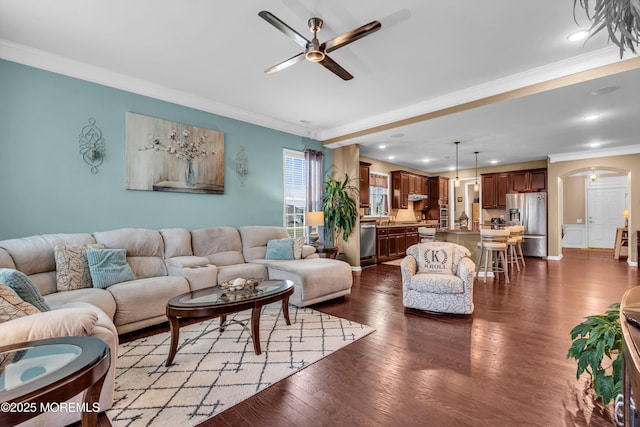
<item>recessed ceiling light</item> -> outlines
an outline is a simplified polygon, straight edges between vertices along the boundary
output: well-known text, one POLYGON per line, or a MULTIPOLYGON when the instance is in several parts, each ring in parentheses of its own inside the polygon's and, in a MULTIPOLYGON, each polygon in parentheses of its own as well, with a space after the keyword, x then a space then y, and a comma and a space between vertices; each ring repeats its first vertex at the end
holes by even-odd
POLYGON ((428 163, 426 162, 430 162, 430 159, 426 158, 422 160, 424 161, 422 162, 428 163))
POLYGON ((388 159, 391 160, 395 159, 395 156, 389 156, 388 159))
POLYGON ((300 123, 307 124, 311 124, 311 122, 307 120, 303 119, 302 120, 301 118, 300 123))
POLYGON ((584 116, 584 120, 588 121, 592 121, 598 119, 600 116, 600 114, 589 114, 591 115, 584 116))
POLYGON ((455 166, 452 166, 450 167, 449 168, 450 171, 455 171, 456 167, 455 169, 455 166))
POLYGON ((595 148, 600 146, 602 144, 599 142, 593 142, 588 144, 589 146, 590 147, 595 148))
POLYGON ((497 164, 498 162, 498 160, 491 160, 490 163, 493 164, 497 164))
POLYGON ((386 147, 386 145, 379 145, 379 149, 385 149, 386 147))
POLYGON ((568 41, 574 42, 579 41, 584 39, 588 36, 589 32, 588 30, 583 29, 577 31, 570 34, 566 37, 568 41))

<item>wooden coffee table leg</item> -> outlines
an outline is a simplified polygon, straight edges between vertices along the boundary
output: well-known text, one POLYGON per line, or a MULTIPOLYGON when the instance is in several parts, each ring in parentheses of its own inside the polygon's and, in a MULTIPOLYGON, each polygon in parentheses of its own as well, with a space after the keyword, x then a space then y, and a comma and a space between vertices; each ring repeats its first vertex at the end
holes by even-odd
POLYGON ((171 365, 176 354, 179 337, 179 322, 177 317, 168 316, 170 324, 171 340, 168 358, 167 357, 166 365, 167 367, 171 365))
POLYGON ((289 314, 289 309, 288 304, 289 296, 287 296, 283 299, 282 304, 282 308, 284 317, 287 325, 291 325, 289 314))
POLYGON ((225 323, 228 315, 224 314, 220 316, 220 326, 219 328, 220 332, 224 332, 226 324, 225 326, 225 323))
POLYGON ((256 355, 260 355, 261 353, 260 341, 259 330, 259 326, 261 310, 261 306, 254 306, 252 310, 251 320, 252 330, 252 337, 254 349, 256 355))
POLYGON ((97 425, 98 411, 94 411, 94 404, 98 403, 103 384, 106 378, 107 372, 95 383, 88 388, 83 394, 84 409, 81 415, 81 427, 94 427, 97 425))

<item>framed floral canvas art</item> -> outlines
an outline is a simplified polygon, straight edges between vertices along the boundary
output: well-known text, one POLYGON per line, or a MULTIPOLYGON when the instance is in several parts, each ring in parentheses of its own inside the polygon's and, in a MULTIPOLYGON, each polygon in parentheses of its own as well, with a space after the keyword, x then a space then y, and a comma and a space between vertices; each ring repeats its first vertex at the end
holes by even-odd
POLYGON ((127 167, 126 188, 133 190, 162 191, 224 194, 224 133, 128 112, 126 116, 126 149, 127 167))

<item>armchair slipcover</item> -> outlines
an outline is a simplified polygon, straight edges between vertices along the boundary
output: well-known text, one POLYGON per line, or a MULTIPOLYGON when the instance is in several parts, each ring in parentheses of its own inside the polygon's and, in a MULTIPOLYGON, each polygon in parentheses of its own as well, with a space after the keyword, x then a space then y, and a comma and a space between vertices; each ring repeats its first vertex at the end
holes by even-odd
POLYGON ((467 248, 453 243, 435 242, 428 242, 411 246, 406 250, 407 255, 401 262, 403 297, 403 303, 405 307, 440 313, 465 314, 471 314, 474 308, 473 301, 473 287, 475 268, 475 264, 470 258, 471 254, 467 248), (454 274, 432 273, 418 272, 419 245, 424 245, 423 248, 431 247, 438 248, 449 245, 452 249, 453 259, 452 269, 454 274))

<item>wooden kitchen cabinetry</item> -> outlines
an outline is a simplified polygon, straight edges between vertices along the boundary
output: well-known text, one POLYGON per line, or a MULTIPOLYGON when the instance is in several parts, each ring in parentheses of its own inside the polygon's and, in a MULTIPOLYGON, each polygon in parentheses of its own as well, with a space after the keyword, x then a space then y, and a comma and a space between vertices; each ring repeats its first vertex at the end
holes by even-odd
POLYGON ((510 193, 525 192, 531 192, 546 191, 547 187, 547 169, 534 169, 530 170, 514 171, 510 172, 510 193))
POLYGON ((359 183, 359 190, 360 208, 370 208, 370 193, 369 189, 370 181, 369 183, 370 169, 371 163, 360 162, 359 171, 360 178, 359 183))
POLYGON ((406 253, 406 249, 410 246, 419 243, 418 226, 393 226, 389 227, 377 227, 376 231, 377 245, 377 261, 381 262, 404 257, 406 253))
POLYGON ((510 186, 510 173, 493 173, 491 174, 482 174, 482 208, 487 209, 506 208, 506 194, 508 193, 510 186))
POLYGON ((392 190, 391 201, 392 209, 404 209, 408 208, 409 182, 409 173, 402 171, 391 171, 391 183, 392 181, 391 190, 392 190))
POLYGON ((430 209, 431 206, 430 203, 431 198, 430 193, 429 178, 425 176, 420 176, 420 190, 418 194, 424 195, 427 198, 414 202, 414 210, 419 210, 421 211, 430 209))
POLYGON ((432 199, 431 208, 435 208, 439 205, 448 205, 449 203, 448 194, 449 178, 444 177, 437 176, 433 177, 429 177, 430 201, 432 199))

